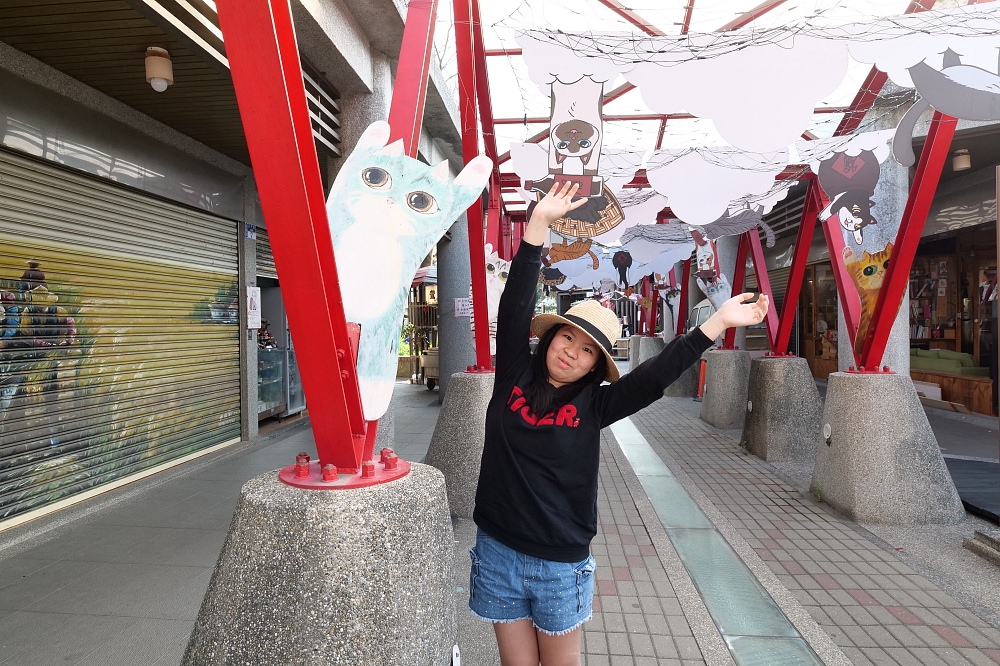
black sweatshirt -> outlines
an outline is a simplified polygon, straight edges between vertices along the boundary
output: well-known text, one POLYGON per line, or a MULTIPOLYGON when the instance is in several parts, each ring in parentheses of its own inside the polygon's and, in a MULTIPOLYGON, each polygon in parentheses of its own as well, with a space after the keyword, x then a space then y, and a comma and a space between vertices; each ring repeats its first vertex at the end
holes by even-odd
POLYGON ((542 417, 533 414, 522 396, 532 380, 529 329, 535 306, 541 249, 522 240, 509 272, 498 315, 495 388, 487 410, 485 440, 473 519, 480 528, 503 544, 522 553, 550 561, 575 562, 586 559, 597 527, 597 500, 601 429, 646 407, 662 396, 665 389, 713 343, 698 329, 672 340, 659 355, 646 361, 614 383, 606 385, 590 384, 569 403, 542 417))

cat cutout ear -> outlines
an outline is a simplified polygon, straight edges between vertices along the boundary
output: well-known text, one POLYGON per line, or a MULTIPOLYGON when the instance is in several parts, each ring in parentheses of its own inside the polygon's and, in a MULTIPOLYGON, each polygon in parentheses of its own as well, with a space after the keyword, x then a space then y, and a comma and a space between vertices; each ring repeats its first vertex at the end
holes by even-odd
POLYGON ((443 184, 447 184, 450 176, 450 171, 449 164, 447 161, 443 161, 433 168, 431 172, 432 176, 443 184))
POLYGON ((395 157, 403 156, 404 150, 402 138, 385 147, 379 151, 380 155, 395 157))
POLYGON ((478 195, 486 185, 493 167, 492 161, 487 157, 480 155, 475 158, 467 164, 456 178, 454 182, 456 187, 476 190, 478 195))
POLYGON ((381 147, 386 145, 390 135, 390 127, 388 123, 384 121, 376 121, 369 126, 358 140, 356 148, 368 149, 370 150, 381 147))

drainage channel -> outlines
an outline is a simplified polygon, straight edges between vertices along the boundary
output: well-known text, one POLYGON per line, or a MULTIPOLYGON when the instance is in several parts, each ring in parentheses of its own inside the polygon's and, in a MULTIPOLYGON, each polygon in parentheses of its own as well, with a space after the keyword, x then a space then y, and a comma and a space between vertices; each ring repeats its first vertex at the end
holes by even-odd
POLYGON ((632 422, 626 418, 612 425, 611 430, 636 474, 671 542, 695 585, 737 664, 741 666, 823 665, 820 660, 733 549, 662 461, 632 422))

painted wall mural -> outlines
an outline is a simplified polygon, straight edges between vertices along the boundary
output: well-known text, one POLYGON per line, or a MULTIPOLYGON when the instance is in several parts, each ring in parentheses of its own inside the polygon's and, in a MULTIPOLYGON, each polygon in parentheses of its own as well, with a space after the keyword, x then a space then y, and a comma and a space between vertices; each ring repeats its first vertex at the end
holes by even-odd
POLYGON ((493 166, 491 160, 481 155, 469 162, 458 176, 452 180, 447 161, 431 167, 404 154, 402 140, 386 145, 391 132, 388 123, 380 121, 369 126, 343 164, 327 200, 327 212, 338 265, 341 292, 347 320, 361 325, 357 368, 364 418, 375 421, 387 410, 396 376, 399 336, 412 278, 423 259, 459 216, 482 194, 493 166))
POLYGON ((108 255, 87 248, 0 239, 0 519, 7 518, 240 435, 239 332, 236 276, 142 259, 108 255))

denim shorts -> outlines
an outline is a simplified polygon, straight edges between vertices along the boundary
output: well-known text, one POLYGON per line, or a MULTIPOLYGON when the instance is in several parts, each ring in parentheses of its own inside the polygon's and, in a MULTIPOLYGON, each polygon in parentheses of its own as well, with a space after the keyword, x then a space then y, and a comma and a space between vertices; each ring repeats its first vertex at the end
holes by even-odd
POLYGON ((578 563, 555 562, 525 555, 502 544, 483 531, 478 529, 476 545, 471 549, 470 597, 469 608, 479 618, 491 622, 508 623, 530 618, 536 628, 546 634, 557 635, 568 633, 591 619, 594 588, 595 561, 592 556, 578 563))

